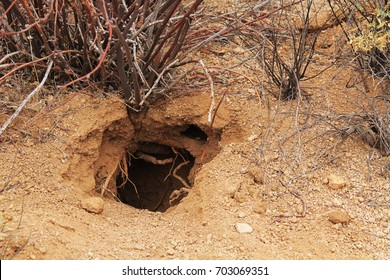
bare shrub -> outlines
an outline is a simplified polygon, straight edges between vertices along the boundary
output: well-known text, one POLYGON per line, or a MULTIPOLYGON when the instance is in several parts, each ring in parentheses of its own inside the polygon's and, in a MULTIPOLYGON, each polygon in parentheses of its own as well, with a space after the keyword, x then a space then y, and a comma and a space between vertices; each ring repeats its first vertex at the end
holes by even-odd
POLYGON ((54 61, 51 81, 61 89, 75 85, 79 88, 98 86, 107 89, 121 89, 126 102, 135 110, 140 110, 149 97, 160 93, 172 82, 175 68, 179 63, 178 55, 183 47, 192 19, 192 15, 204 0, 196 0, 191 4, 184 6, 181 0, 138 0, 134 1, 122 0, 67 1, 63 0, 55 1, 15 1, 1 0, 0 5, 0 58, 0 84, 14 74, 25 75, 31 73, 30 80, 35 82, 44 73, 49 61, 54 61))
POLYGON ((328 0, 328 4, 337 20, 342 23, 341 26, 345 37, 349 43, 350 48, 343 51, 343 58, 347 66, 348 64, 356 69, 356 77, 347 84, 347 88, 353 88, 360 93, 356 100, 351 100, 360 111, 352 117, 349 117, 347 126, 344 132, 348 135, 356 133, 368 144, 372 147, 378 149, 383 156, 390 156, 390 110, 389 106, 390 88, 390 5, 389 1, 376 0, 362 1, 340 0, 332 1, 328 0))
POLYGON ((250 49, 255 52, 272 84, 279 89, 279 93, 272 95, 283 100, 289 100, 297 98, 302 92, 300 86, 300 81, 308 78, 306 75, 307 70, 312 61, 318 36, 321 32, 321 28, 314 30, 309 29, 309 24, 312 15, 313 1, 293 1, 289 3, 282 1, 279 7, 271 7, 272 11, 267 18, 266 22, 251 21, 246 30, 239 33, 250 49), (293 8, 299 11, 295 19, 291 17, 293 8))

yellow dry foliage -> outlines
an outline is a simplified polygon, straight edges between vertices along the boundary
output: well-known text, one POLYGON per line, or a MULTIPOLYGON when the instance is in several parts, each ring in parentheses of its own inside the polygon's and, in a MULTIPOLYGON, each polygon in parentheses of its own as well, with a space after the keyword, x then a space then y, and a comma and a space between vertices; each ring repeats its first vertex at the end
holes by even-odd
POLYGON ((383 52, 386 52, 390 50, 390 3, 383 9, 377 8, 372 14, 373 22, 363 21, 362 26, 358 28, 351 29, 350 32, 355 32, 359 30, 358 35, 350 40, 350 42, 355 51, 369 52, 375 49, 378 49, 383 52))

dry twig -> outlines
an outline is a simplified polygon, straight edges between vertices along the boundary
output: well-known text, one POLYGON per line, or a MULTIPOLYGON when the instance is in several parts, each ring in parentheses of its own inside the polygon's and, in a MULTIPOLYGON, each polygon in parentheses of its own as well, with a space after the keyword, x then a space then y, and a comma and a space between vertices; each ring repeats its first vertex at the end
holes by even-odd
POLYGON ((50 73, 51 69, 53 65, 53 61, 51 60, 50 59, 45 75, 39 85, 25 98, 12 115, 3 125, 0 129, 0 137, 9 125, 20 113, 27 103, 34 95, 38 93, 45 83, 50 73))

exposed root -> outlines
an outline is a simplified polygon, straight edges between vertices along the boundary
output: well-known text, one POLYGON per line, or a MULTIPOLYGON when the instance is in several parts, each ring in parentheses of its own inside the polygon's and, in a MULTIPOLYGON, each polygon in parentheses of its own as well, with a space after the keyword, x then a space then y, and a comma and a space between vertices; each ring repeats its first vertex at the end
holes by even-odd
POLYGON ((187 165, 191 162, 187 161, 185 161, 178 165, 174 170, 172 174, 175 178, 179 180, 184 186, 178 190, 173 191, 170 196, 169 199, 169 204, 172 205, 178 201, 182 198, 189 193, 192 188, 193 187, 189 186, 187 182, 177 174, 177 172, 182 166, 187 165))
POLYGON ((122 157, 117 160, 118 162, 113 169, 109 174, 105 180, 101 188, 101 195, 103 196, 106 192, 109 184, 112 178, 117 171, 121 164, 122 158, 124 157, 122 157))
POLYGON ((160 160, 155 157, 144 153, 140 151, 139 151, 134 155, 139 159, 141 159, 147 162, 149 162, 155 165, 163 165, 174 162, 173 161, 173 158, 169 158, 161 160, 160 160))

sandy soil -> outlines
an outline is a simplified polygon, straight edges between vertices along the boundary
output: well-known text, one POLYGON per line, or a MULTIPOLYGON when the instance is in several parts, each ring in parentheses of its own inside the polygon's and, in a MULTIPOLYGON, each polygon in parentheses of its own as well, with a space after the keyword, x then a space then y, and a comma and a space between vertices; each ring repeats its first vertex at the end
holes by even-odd
MULTIPOLYGON (((302 88, 312 97, 283 102, 276 99, 260 87, 263 76, 258 63, 237 37, 229 40, 212 43, 197 53, 194 58, 203 60, 214 79, 216 104, 225 96, 211 125, 207 117, 211 103, 209 81, 200 65, 188 76, 183 89, 151 104, 145 112, 128 116, 126 107, 115 92, 106 97, 101 93, 81 92, 58 96, 48 90, 30 103, 1 138, 0 149, 0 207, 1 219, 0 250, 2 259, 329 259, 390 259, 390 184, 389 180, 390 159, 369 146, 356 135, 342 138, 339 132, 349 125, 338 116, 360 112, 366 101, 358 91, 345 86, 356 75, 348 66, 336 65, 315 79, 302 83, 302 88), (195 159, 187 181, 192 187, 188 195, 162 213, 134 208, 116 199, 116 178, 120 176, 124 155, 134 153, 145 141, 188 151, 195 159), (196 135, 185 135, 190 124, 207 133, 207 141, 196 135), (232 71, 221 71, 247 59, 232 71), (91 196, 100 198, 90 201, 91 196)), ((330 64, 339 47, 337 39, 341 32, 336 27, 325 30, 319 40, 320 47, 310 70, 314 74, 330 64)), ((16 87, 16 80, 1 88, 2 107, 0 123, 4 122, 29 90, 25 86, 16 87)), ((221 13, 234 9, 240 1, 223 1, 224 5, 217 5, 219 1, 205 1, 211 11, 221 13)), ((158 176, 151 171, 140 176, 152 180, 158 176)), ((158 191, 163 196, 168 190, 158 191)))

